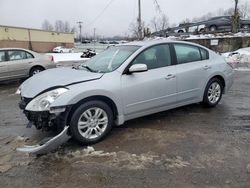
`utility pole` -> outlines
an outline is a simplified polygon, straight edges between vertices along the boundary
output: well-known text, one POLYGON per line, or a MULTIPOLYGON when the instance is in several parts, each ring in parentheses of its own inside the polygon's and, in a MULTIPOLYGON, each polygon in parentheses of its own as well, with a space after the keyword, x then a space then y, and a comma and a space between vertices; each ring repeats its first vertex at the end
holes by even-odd
POLYGON ((141 0, 138 0, 138 28, 139 36, 139 40, 142 40, 142 27, 141 12, 141 0))
POLYGON ((81 44, 82 42, 82 24, 83 22, 82 21, 78 21, 77 24, 79 24, 80 33, 79 37, 81 44))
POLYGON ((96 34, 96 28, 94 28, 94 31, 93 40, 95 40, 96 34))

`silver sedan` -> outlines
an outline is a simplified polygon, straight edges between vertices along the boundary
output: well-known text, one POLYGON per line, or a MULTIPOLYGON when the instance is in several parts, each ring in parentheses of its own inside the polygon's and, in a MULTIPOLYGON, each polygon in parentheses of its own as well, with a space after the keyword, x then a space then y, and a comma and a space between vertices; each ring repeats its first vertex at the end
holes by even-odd
POLYGON ((57 67, 56 66, 53 60, 52 56, 41 55, 35 52, 29 50, 18 48, 1 48, 0 51, 0 81, 4 81, 5 80, 23 78, 32 76, 46 69, 53 68, 57 67))
POLYGON ((194 103, 202 103, 208 107, 215 107, 221 99, 223 93, 226 93, 233 83, 233 70, 220 55, 202 46, 191 43, 172 41, 159 40, 155 41, 135 42, 111 47, 91 59, 86 63, 74 68, 61 68, 48 70, 34 76, 23 83, 19 89, 21 96, 20 108, 24 111, 29 121, 39 129, 45 129, 47 130, 55 128, 63 130, 65 126, 69 126, 69 130, 68 134, 81 143, 86 144, 92 144, 97 142, 104 138, 110 131, 113 125, 121 125, 128 120, 182 106, 194 103))

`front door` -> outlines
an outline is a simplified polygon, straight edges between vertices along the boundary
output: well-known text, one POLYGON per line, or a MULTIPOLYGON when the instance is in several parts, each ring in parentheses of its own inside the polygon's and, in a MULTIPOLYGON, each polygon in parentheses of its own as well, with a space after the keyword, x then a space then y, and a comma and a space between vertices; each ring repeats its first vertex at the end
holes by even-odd
POLYGON ((134 60, 130 66, 134 64, 146 64, 148 68, 148 71, 137 73, 127 74, 123 74, 121 80, 122 94, 124 110, 124 115, 142 114, 146 112, 154 112, 158 109, 163 107, 163 108, 176 102, 176 71, 174 66, 171 61, 170 48, 168 44, 154 46, 144 51, 134 60))

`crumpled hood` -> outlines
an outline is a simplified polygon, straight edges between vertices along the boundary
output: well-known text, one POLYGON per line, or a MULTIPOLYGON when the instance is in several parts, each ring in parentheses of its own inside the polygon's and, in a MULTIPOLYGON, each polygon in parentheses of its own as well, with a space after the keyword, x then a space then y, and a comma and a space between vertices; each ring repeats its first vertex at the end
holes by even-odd
POLYGON ((56 68, 54 69, 50 69, 33 76, 24 82, 21 86, 21 95, 24 97, 28 98, 32 98, 34 97, 43 91, 49 89, 76 83, 98 79, 102 77, 103 73, 96 73, 90 72, 83 70, 78 70, 70 68, 56 68))

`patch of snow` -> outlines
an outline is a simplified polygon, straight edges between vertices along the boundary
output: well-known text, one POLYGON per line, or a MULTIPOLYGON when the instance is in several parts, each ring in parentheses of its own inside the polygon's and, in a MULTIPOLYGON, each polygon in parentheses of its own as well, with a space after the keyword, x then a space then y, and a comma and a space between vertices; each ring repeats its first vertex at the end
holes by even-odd
POLYGON ((240 71, 250 71, 250 47, 246 48, 242 48, 237 50, 233 52, 231 52, 223 53, 222 56, 224 56, 227 63, 231 64, 234 68, 235 70, 240 71))
POLYGON ((48 53, 45 55, 49 55, 53 56, 53 58, 55 63, 69 61, 82 61, 90 59, 88 58, 83 58, 79 57, 83 54, 81 53, 48 53))

